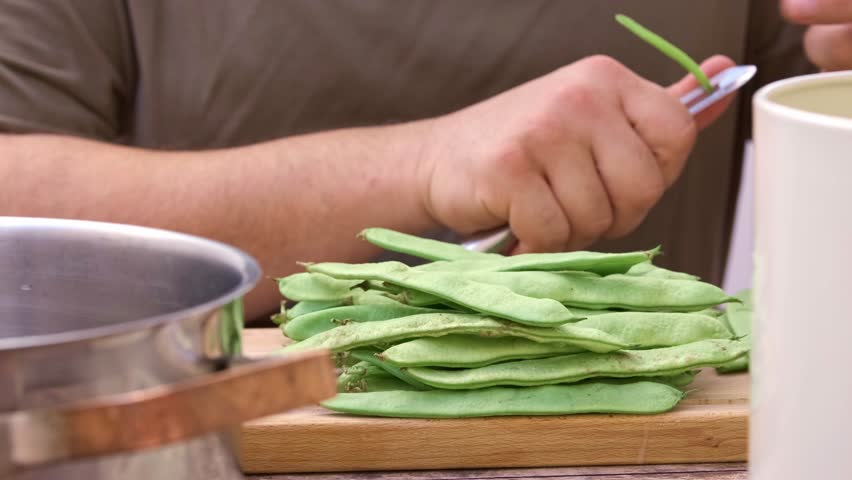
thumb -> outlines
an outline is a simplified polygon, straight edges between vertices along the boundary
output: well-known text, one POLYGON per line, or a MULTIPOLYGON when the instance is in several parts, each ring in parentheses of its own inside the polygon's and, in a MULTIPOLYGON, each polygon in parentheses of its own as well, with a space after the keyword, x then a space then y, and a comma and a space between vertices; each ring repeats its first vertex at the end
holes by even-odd
POLYGON ((809 27, 805 36, 805 50, 810 60, 824 71, 838 71, 852 68, 852 24, 840 24, 836 25, 818 25, 809 27))
MULTIPOLYGON (((703 129, 715 121, 728 107, 734 96, 730 95, 701 112, 696 117, 696 123, 699 129, 703 129)), ((713 76, 730 67, 736 64, 726 56, 717 55, 706 60, 701 64, 701 68, 709 77, 713 76)), ((668 88, 668 92, 675 97, 679 98, 700 85, 693 75, 689 74, 679 81, 668 88)))

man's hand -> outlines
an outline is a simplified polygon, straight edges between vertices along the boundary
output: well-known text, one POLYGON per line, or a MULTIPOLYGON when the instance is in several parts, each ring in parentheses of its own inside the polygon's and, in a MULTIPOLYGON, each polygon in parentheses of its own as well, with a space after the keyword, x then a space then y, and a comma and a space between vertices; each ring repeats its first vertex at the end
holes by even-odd
POLYGON ((808 56, 813 63, 824 70, 831 71, 852 69, 852 1, 846 0, 781 0, 783 14, 792 22, 814 25, 808 29, 805 38, 805 48, 808 56))
MULTIPOLYGON (((582 248, 600 237, 618 237, 635 229, 670 185, 679 177, 699 130, 721 114, 729 102, 721 102, 693 119, 678 98, 698 85, 691 76, 666 89, 642 78, 608 57, 592 57, 577 62, 476 105, 433 121, 429 142, 422 152, 420 169, 423 203, 435 220, 465 234, 509 224, 519 240, 518 252, 564 250, 582 248)), ((710 76, 734 64, 727 58, 715 57, 705 62, 703 68, 710 76)))

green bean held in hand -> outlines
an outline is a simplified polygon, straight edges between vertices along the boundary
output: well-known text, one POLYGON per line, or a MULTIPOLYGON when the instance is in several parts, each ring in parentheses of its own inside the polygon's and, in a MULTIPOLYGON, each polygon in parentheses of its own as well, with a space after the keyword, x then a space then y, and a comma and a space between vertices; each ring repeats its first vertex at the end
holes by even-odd
POLYGON ((627 16, 619 14, 615 17, 618 22, 637 36, 653 46, 664 54, 678 63, 687 70, 692 73, 705 91, 711 93, 714 89, 709 79, 695 60, 679 48, 627 16))

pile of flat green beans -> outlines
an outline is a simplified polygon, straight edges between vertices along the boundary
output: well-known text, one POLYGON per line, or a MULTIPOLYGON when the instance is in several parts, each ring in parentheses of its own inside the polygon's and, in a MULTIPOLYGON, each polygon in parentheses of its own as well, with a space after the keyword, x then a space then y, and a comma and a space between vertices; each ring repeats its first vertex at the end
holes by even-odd
POLYGON ((667 411, 677 406, 700 367, 717 367, 721 372, 746 369, 749 344, 743 315, 736 317, 731 313, 749 311, 742 301, 691 275, 664 269, 652 264, 660 249, 623 253, 577 252, 507 256, 467 251, 460 246, 377 228, 364 230, 363 239, 388 250, 414 256, 430 261, 416 267, 397 262, 358 264, 330 263, 305 264, 306 271, 277 280, 287 307, 273 318, 292 341, 282 352, 321 348, 333 352, 340 368, 337 397, 323 402, 324 407, 349 414, 397 417, 448 418, 506 415, 553 415, 587 413, 653 414, 667 411), (727 313, 717 307, 729 303, 727 313))

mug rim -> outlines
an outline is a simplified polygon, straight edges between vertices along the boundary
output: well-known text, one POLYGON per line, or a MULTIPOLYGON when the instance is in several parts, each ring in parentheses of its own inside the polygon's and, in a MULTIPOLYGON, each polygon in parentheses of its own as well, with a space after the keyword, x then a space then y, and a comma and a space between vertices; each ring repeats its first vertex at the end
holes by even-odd
POLYGON ((839 72, 824 72, 793 77, 776 81, 761 87, 755 94, 753 98, 754 111, 761 110, 792 120, 813 125, 845 130, 852 130, 852 118, 848 118, 800 109, 785 105, 771 99, 771 96, 780 92, 810 85, 815 85, 827 83, 848 83, 852 88, 852 71, 843 71, 839 72))

